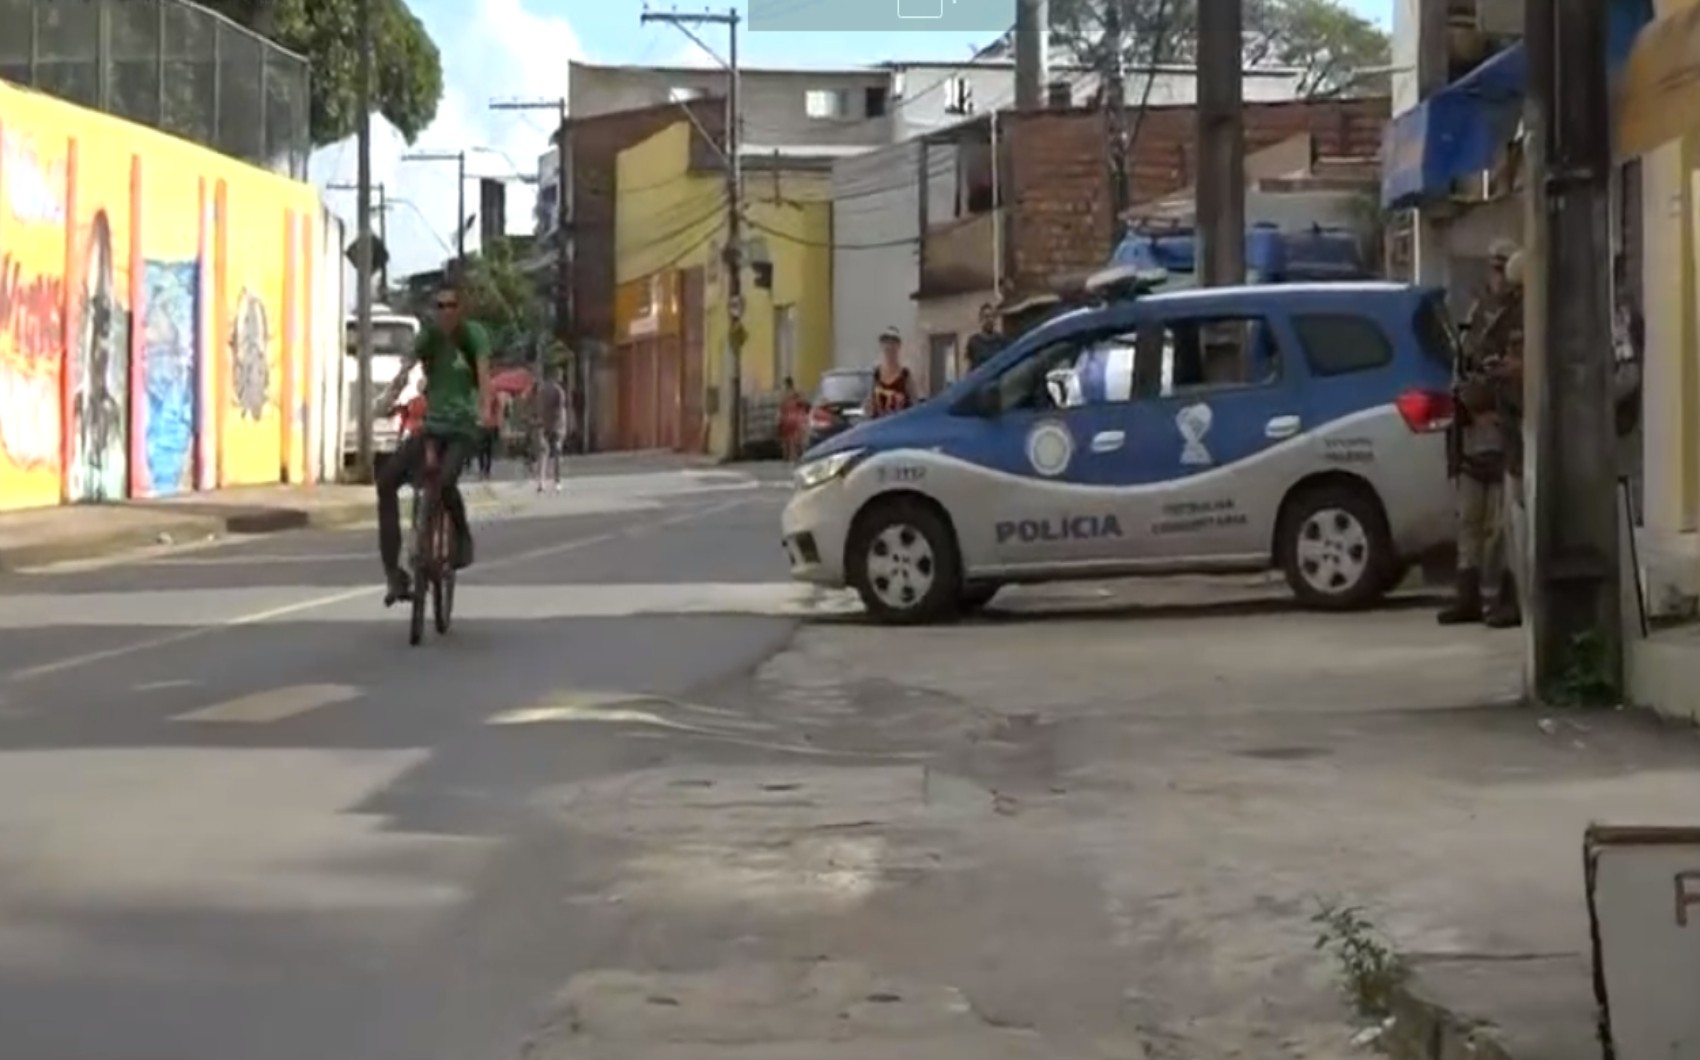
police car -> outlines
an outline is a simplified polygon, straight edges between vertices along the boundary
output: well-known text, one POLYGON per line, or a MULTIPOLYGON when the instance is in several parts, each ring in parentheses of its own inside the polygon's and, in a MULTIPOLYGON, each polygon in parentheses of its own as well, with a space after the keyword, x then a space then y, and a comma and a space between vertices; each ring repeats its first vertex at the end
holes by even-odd
POLYGON ((1087 303, 1041 324, 931 401, 840 434, 806 454, 781 524, 793 578, 829 587, 853 586, 874 618, 895 624, 934 621, 981 607, 1005 584, 1146 574, 1279 569, 1304 606, 1338 610, 1369 606, 1397 584, 1410 563, 1453 544, 1453 505, 1445 468, 1445 433, 1451 421, 1450 370, 1456 339, 1439 291, 1386 282, 1259 285, 1149 293, 1153 282, 1121 266, 1089 281, 1087 303))

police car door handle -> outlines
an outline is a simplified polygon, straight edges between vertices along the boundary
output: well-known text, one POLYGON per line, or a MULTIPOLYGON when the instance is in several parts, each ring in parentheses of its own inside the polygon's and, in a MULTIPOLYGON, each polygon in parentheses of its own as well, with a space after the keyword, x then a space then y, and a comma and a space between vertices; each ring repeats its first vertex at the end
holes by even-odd
POLYGON ((1266 437, 1272 439, 1282 439, 1291 437, 1299 432, 1301 428, 1301 421, 1298 416, 1286 415, 1276 417, 1268 421, 1265 428, 1266 437))
POLYGON ((1125 432, 1117 430, 1099 432, 1092 437, 1091 448, 1094 453, 1105 453, 1119 450, 1125 442, 1125 432))

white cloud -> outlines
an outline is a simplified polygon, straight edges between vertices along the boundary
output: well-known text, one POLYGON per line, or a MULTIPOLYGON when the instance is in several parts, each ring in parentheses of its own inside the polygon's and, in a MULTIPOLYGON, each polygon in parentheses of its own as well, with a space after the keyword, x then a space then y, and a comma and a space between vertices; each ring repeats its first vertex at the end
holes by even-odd
MULTIPOLYGON (((434 122, 410 149, 383 119, 373 119, 372 180, 384 184, 387 195, 401 201, 388 214, 391 277, 436 267, 452 252, 458 211, 455 162, 401 162, 409 151, 453 151, 482 148, 466 158, 469 176, 536 176, 538 156, 549 149, 548 136, 557 121, 553 112, 490 111, 491 99, 557 99, 566 94, 568 61, 584 57, 578 41, 566 19, 529 12, 520 0, 479 0, 473 4, 415 2, 413 6, 443 53, 445 91, 434 122)), ((352 183, 357 179, 358 155, 353 138, 317 151, 310 162, 310 178, 321 188, 330 183, 352 183)), ((510 182, 506 210, 509 232, 531 232, 535 188, 510 182)), ((354 227, 355 193, 330 190, 326 201, 354 227)), ((478 210, 476 181, 467 180, 467 214, 478 210)), ((478 247, 477 225, 468 237, 469 250, 478 247)))

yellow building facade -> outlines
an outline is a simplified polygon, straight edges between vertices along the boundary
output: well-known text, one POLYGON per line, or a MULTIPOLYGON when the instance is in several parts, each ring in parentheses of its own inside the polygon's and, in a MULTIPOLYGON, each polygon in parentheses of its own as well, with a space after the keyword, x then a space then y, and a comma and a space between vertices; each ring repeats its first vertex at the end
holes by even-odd
MULTIPOLYGON (((724 453, 729 431, 730 355, 727 270, 722 262, 728 227, 726 182, 721 171, 693 166, 692 138, 700 134, 683 119, 620 153, 616 165, 615 253, 617 357, 638 352, 651 328, 665 328, 668 314, 654 308, 676 299, 680 342, 687 346, 699 336, 702 361, 700 381, 704 449, 724 453)), ((808 393, 832 362, 832 308, 830 175, 824 168, 786 159, 750 158, 745 161, 742 386, 745 398, 771 398, 788 375, 808 393)), ((754 441, 761 426, 754 414, 746 425, 746 438, 754 441)), ((688 365, 680 377, 687 389, 699 386, 688 365)), ((647 393, 648 383, 640 374, 638 386, 647 393)), ((680 404, 689 414, 689 395, 680 404)))
MULTIPOLYGON (((1691 611, 1700 590, 1700 418, 1700 176, 1700 6, 1700 0, 1656 0, 1655 21, 1642 30, 1621 81, 1614 120, 1617 156, 1642 158, 1643 303, 1646 331, 1643 400, 1645 498, 1642 529, 1636 540, 1639 569, 1627 572, 1641 583, 1649 612, 1676 615, 1691 611)), ((1665 710, 1692 711, 1692 682, 1700 675, 1700 640, 1684 629, 1643 637, 1638 625, 1627 631, 1629 694, 1633 700, 1665 710)))

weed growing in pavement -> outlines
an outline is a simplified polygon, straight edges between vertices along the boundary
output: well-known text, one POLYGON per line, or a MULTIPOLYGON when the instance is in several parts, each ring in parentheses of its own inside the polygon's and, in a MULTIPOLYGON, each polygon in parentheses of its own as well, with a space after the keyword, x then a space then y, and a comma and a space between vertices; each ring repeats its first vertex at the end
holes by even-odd
POLYGON ((1408 966, 1394 951, 1389 941, 1368 919, 1361 908, 1318 900, 1318 910, 1310 920, 1317 928, 1315 950, 1329 952, 1337 963, 1342 979, 1342 991, 1361 1017, 1379 1019, 1390 1014, 1395 991, 1409 975, 1408 966))
POLYGON ((1564 667, 1555 683, 1552 691, 1553 705, 1580 708, 1602 708, 1618 706, 1621 696, 1608 664, 1606 644, 1596 631, 1584 631, 1571 637, 1564 667))

